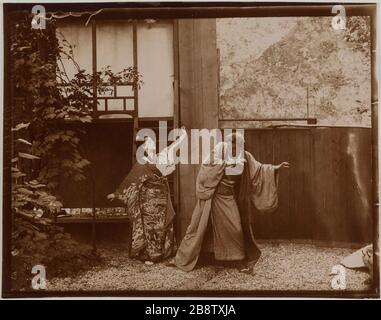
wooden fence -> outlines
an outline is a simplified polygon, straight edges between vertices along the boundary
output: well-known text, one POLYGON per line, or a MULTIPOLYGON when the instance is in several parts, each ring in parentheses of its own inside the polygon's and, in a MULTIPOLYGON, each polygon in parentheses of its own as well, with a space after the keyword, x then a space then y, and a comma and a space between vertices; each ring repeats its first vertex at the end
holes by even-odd
POLYGON ((280 202, 279 207, 274 213, 268 214, 255 213, 255 234, 257 238, 288 239, 305 239, 352 242, 368 242, 372 240, 371 215, 371 134, 370 129, 362 128, 320 128, 294 129, 280 129, 246 130, 246 147, 258 160, 264 163, 279 163, 283 161, 288 161, 292 164, 290 170, 281 170, 279 188, 280 202))
MULTIPOLYGON (((279 188, 279 207, 274 213, 266 214, 255 212, 255 236, 260 239, 304 239, 353 242, 368 242, 372 239, 371 226, 371 144, 370 129, 358 128, 290 128, 286 129, 255 129, 245 130, 246 147, 260 162, 277 164, 283 161, 291 162, 291 169, 280 171, 279 188)), ((92 207, 92 196, 95 196, 95 206, 111 206, 105 196, 112 192, 131 168, 131 152, 132 132, 130 124, 100 124, 91 127, 83 142, 87 155, 91 159, 94 177, 83 182, 74 184, 63 181, 61 190, 67 207, 92 207)), ((195 180, 198 170, 198 165, 180 165, 180 204, 177 217, 177 228, 179 240, 185 234, 195 203, 195 180)))

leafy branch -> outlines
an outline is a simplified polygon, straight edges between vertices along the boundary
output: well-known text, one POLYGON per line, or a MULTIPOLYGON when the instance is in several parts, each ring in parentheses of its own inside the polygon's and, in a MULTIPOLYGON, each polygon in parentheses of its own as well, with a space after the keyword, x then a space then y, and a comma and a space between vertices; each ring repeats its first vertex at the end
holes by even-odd
POLYGON ((142 86, 141 76, 132 66, 116 73, 112 72, 109 66, 94 74, 87 74, 74 59, 72 47, 65 39, 58 41, 55 19, 50 20, 45 30, 31 29, 31 17, 27 11, 12 18, 11 47, 12 94, 12 192, 13 245, 12 254, 15 256, 25 249, 26 235, 41 239, 46 237, 41 232, 54 232, 58 227, 51 225, 52 219, 62 206, 59 193, 61 177, 67 177, 77 181, 86 179, 85 171, 90 162, 81 151, 81 139, 86 132, 83 125, 92 121, 93 101, 93 88, 96 83, 98 93, 108 92, 111 86, 129 82, 133 89, 142 86), (67 75, 63 61, 63 57, 72 63, 78 72, 71 78, 67 75))

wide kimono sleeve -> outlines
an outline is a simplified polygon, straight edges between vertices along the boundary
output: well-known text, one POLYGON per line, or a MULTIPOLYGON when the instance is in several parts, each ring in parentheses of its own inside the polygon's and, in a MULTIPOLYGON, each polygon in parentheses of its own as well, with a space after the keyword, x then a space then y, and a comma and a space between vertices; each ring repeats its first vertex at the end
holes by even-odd
POLYGON ((141 185, 144 181, 148 179, 151 174, 146 165, 138 164, 140 163, 135 163, 131 170, 123 180, 119 186, 114 192, 115 196, 124 203, 127 207, 134 206, 134 203, 138 200, 137 194, 139 191, 141 185))
POLYGON ((276 210, 278 206, 278 171, 274 165, 268 164, 263 164, 256 160, 248 151, 245 152, 246 156, 247 164, 249 168, 251 184, 250 197, 252 203, 260 212, 264 212, 268 213, 276 210))

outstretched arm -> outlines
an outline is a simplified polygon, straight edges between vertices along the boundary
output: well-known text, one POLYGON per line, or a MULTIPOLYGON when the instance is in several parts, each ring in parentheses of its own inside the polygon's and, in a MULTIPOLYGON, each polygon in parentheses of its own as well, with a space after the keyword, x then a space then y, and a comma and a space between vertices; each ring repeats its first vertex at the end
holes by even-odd
POLYGON ((287 162, 282 162, 281 164, 277 165, 275 165, 275 170, 278 170, 282 168, 288 168, 286 169, 290 168, 290 164, 287 162))
POLYGON ((159 159, 157 164, 164 165, 173 165, 174 163, 175 153, 178 147, 185 140, 187 136, 187 133, 184 126, 182 126, 180 130, 182 131, 182 132, 179 138, 170 145, 163 149, 158 155, 158 159, 159 159))
POLYGON ((175 169, 175 154, 176 150, 181 143, 186 139, 187 135, 187 133, 184 126, 182 126, 180 130, 182 131, 182 132, 179 138, 170 145, 163 149, 157 156, 156 167, 159 169, 163 176, 166 176, 172 173, 175 169))
POLYGON ((112 194, 107 195, 107 199, 110 201, 113 201, 116 197, 114 193, 110 193, 112 194))
POLYGON ((170 145, 166 148, 163 150, 166 150, 168 155, 169 154, 172 153, 184 140, 187 136, 187 132, 186 131, 185 126, 183 126, 179 129, 182 131, 180 137, 170 145))

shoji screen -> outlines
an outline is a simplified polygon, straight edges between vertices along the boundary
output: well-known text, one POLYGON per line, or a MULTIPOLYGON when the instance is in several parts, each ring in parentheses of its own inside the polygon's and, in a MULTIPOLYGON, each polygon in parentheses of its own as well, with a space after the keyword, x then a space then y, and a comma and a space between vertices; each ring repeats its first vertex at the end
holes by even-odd
MULTIPOLYGON (((173 88, 174 65, 173 56, 173 25, 171 21, 150 21, 140 20, 137 25, 137 49, 138 71, 142 76, 143 84, 139 92, 139 117, 173 117, 173 101, 174 97, 173 88)), ((133 65, 133 33, 131 21, 103 20, 105 21, 97 21, 96 34, 97 68, 98 72, 109 65, 113 72, 117 72, 133 65)), ((87 27, 83 21, 59 21, 59 26, 57 34, 61 42, 64 38, 73 48, 74 59, 81 69, 85 69, 87 73, 92 73, 92 38, 91 23, 87 27)), ((69 77, 73 76, 76 71, 74 64, 65 57, 62 57, 63 66, 69 77)), ((122 108, 122 102, 116 100, 109 104, 107 109, 111 112, 122 108)), ((132 95, 131 87, 118 87, 118 95, 132 95)), ((100 100, 99 110, 104 110, 104 106, 100 100)))

